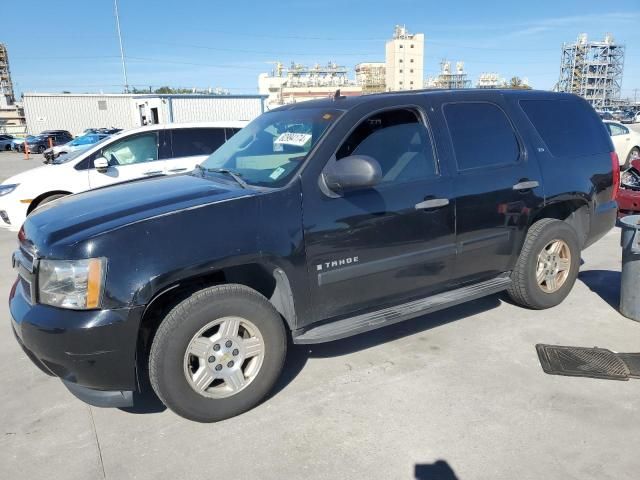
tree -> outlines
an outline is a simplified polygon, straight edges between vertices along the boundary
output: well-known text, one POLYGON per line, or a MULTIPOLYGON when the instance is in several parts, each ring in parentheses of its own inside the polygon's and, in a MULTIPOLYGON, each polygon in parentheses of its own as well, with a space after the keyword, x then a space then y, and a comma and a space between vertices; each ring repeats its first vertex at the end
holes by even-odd
POLYGON ((508 86, 508 88, 515 89, 531 89, 531 88, 528 84, 524 83, 520 77, 516 76, 515 76, 510 79, 508 86))

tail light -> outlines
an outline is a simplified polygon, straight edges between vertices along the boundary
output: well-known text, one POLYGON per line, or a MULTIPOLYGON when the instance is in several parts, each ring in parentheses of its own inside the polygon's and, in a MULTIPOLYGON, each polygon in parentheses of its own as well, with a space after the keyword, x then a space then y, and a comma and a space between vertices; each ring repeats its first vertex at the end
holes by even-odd
POLYGON ((613 177, 613 181, 612 200, 616 200, 620 186, 620 166, 618 156, 615 151, 610 153, 612 163, 613 177))

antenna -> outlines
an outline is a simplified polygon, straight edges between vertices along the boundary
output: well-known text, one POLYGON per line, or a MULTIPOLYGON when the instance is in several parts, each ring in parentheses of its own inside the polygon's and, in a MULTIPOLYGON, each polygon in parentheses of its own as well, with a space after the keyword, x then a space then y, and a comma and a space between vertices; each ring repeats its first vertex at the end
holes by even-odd
POLYGON ((116 23, 117 33, 118 37, 121 56, 122 65, 124 80, 124 87, 125 93, 129 93, 129 88, 126 69, 125 58, 121 33, 119 17, 118 6, 117 0, 114 0, 114 7, 116 23))

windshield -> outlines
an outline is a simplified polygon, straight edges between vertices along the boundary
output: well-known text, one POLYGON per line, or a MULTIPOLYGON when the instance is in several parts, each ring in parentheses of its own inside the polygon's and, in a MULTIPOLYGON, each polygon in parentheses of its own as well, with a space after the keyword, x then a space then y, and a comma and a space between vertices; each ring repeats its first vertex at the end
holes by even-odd
POLYGON ((262 115, 241 130, 206 159, 195 173, 204 175, 218 169, 229 170, 238 175, 249 185, 276 187, 285 184, 303 162, 309 152, 327 129, 343 113, 340 111, 315 108, 269 112, 262 115))

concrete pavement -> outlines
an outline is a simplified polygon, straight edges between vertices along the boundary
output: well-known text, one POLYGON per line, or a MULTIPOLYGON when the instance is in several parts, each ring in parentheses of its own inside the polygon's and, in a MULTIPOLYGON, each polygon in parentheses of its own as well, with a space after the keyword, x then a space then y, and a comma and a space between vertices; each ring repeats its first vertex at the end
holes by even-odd
MULTIPOLYGON (((25 357, 12 336, 7 305, 0 309, 0 479, 173 479, 177 478, 274 479, 293 478, 318 479, 355 478, 392 479, 439 478, 467 480, 488 479, 636 479, 640 468, 637 446, 640 442, 640 380, 622 382, 544 375, 535 353, 535 343, 604 347, 617 351, 640 351, 640 325, 616 313, 620 272, 619 231, 615 231, 584 252, 580 278, 570 296, 562 305, 548 311, 529 311, 510 304, 505 295, 492 296, 396 326, 327 344, 291 348, 283 378, 271 398, 247 414, 216 424, 203 425, 185 421, 152 401, 132 412, 92 408, 75 399, 58 380, 45 376, 25 357)), ((0 230, 0 294, 7 296, 15 275, 10 266, 10 254, 16 246, 16 234, 0 230)), ((22 161, 18 155, 0 153, 0 179, 12 172, 39 164, 38 160, 22 161)))

